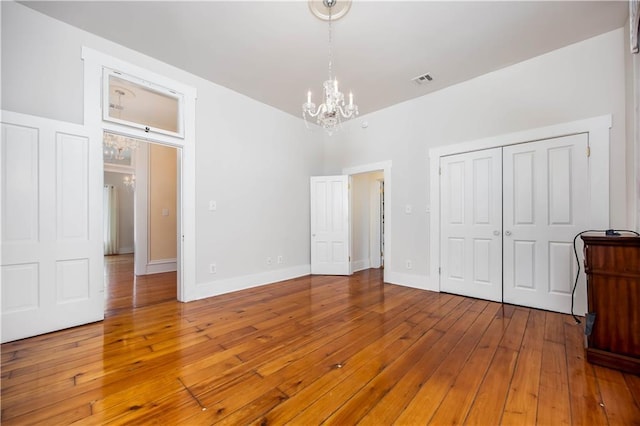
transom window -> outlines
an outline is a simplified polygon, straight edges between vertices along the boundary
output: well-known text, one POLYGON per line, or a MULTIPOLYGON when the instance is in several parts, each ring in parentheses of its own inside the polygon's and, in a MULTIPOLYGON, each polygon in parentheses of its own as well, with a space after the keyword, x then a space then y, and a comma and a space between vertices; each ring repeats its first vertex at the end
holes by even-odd
POLYGON ((127 75, 104 67, 103 80, 103 120, 117 123, 141 129, 147 132, 154 132, 184 138, 183 122, 183 110, 184 96, 174 91, 135 77, 127 75))

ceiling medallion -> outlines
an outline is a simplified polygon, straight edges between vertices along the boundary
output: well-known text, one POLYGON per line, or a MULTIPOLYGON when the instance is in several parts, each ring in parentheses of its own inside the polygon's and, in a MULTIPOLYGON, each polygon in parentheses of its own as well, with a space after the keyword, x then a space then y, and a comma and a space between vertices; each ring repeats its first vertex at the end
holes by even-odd
POLYGON ((351 6, 351 0, 309 0, 308 4, 311 11, 316 17, 324 21, 328 21, 330 20, 335 21, 346 15, 351 6))

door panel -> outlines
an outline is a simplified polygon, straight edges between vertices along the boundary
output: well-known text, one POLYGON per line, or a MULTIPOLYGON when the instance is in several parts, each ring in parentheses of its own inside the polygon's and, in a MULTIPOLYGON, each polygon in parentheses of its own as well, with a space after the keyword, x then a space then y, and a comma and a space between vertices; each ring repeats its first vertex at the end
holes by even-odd
POLYGON ((2 283, 2 342, 10 341, 103 319, 104 303, 101 213, 101 144, 91 142, 85 129, 81 126, 18 114, 3 112, 2 135, 2 262, 1 267, 2 283))
POLYGON ((501 235, 502 215, 501 174, 501 148, 462 154, 442 158, 441 163, 441 222, 441 253, 442 257, 441 270, 441 290, 447 292, 497 301, 502 301, 502 248, 501 235))
MULTIPOLYGON (((586 229, 588 224, 586 212, 588 207, 586 183, 588 179, 587 134, 581 134, 505 147, 503 156, 504 194, 504 302, 568 313, 571 307, 571 291, 576 272, 576 265, 573 253, 573 239, 576 234, 586 229)), ((586 312, 586 294, 577 294, 575 312, 586 312)))
POLYGON ((311 214, 311 273, 327 275, 350 275, 351 271, 350 262, 349 197, 349 176, 323 176, 310 178, 311 214))

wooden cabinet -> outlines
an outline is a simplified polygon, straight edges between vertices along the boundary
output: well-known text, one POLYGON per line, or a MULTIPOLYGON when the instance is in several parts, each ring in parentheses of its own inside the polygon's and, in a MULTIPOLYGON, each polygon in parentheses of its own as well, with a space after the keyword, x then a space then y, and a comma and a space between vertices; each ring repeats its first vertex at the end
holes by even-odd
POLYGON ((582 235, 585 246, 585 270, 587 278, 588 309, 590 314, 595 314, 592 330, 587 339, 586 355, 589 362, 640 375, 640 237, 611 237, 582 235))

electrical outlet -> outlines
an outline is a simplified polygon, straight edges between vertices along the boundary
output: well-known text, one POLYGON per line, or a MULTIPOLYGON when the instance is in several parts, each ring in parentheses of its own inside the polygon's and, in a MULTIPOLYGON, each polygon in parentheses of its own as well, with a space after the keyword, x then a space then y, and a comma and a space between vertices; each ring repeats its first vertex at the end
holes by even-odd
POLYGON ((210 273, 212 274, 216 274, 217 270, 216 263, 211 263, 210 266, 210 273))
POLYGON ((271 257, 267 257, 266 260, 267 265, 271 265, 273 262, 273 261, 271 257))
POLYGON ((282 255, 279 255, 277 258, 277 263, 280 264, 284 263, 284 259, 282 255))
POLYGON ((410 260, 406 260, 406 269, 412 269, 412 261, 410 260))

